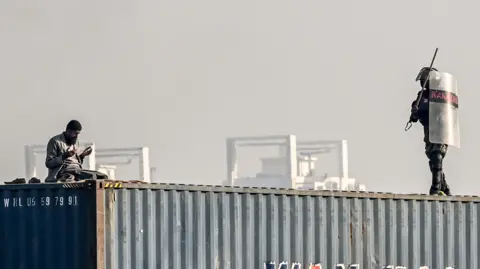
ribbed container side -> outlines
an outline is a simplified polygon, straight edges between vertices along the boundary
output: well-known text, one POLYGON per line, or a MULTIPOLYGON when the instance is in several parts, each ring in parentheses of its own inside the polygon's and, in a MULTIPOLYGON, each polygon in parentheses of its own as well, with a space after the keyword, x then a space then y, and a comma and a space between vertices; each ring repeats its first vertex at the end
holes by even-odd
POLYGON ((389 265, 417 268, 426 265, 432 268, 478 268, 479 246, 478 229, 479 203, 467 202, 362 198, 334 197, 310 195, 290 195, 270 193, 237 193, 188 190, 136 189, 106 190, 105 231, 105 260, 107 269, 197 268, 202 269, 264 268, 264 262, 275 262, 277 267, 283 260, 289 264, 286 268, 292 268, 292 262, 302 263, 302 268, 307 268, 312 263, 321 263, 323 268, 333 268, 337 264, 359 264, 361 268, 371 269, 389 265))
POLYGON ((96 264, 95 233, 95 216, 91 206, 95 204, 95 192, 84 187, 79 183, 76 188, 67 188, 62 184, 27 184, 23 185, 0 186, 0 268, 5 269, 76 269, 95 268, 96 264))

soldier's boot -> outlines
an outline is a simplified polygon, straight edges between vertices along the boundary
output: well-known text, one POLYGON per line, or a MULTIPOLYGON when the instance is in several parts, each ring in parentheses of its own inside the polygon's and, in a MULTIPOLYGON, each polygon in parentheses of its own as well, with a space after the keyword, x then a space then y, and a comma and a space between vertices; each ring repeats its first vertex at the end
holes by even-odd
POLYGON ((432 195, 447 195, 443 192, 442 185, 442 172, 440 171, 433 171, 432 174, 432 184, 429 192, 431 196, 432 195))
POLYGON ((444 177, 443 178, 442 163, 443 157, 440 152, 434 152, 429 155, 429 164, 430 170, 432 174, 432 181, 430 191, 429 190, 430 195, 445 195, 442 184, 444 177))
POLYGON ((446 194, 442 191, 438 189, 431 187, 430 190, 429 194, 431 195, 446 196, 446 194))
POLYGON ((449 186, 446 181, 445 175, 442 171, 442 186, 441 190, 446 194, 444 195, 451 196, 451 192, 449 186))

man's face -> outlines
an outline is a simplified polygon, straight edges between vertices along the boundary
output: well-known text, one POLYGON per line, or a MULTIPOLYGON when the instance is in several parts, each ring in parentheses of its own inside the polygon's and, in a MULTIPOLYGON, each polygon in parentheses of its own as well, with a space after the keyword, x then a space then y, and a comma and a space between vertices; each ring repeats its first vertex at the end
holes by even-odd
POLYGON ((73 145, 71 144, 75 144, 80 133, 80 131, 68 130, 66 130, 65 134, 65 138, 68 144, 73 145))

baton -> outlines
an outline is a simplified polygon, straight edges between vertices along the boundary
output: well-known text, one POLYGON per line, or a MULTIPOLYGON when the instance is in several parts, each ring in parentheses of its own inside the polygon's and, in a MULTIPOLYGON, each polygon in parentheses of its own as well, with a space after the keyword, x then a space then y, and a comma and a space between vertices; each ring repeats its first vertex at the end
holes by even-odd
MULTIPOLYGON (((422 88, 419 95, 418 95, 414 106, 418 111, 419 104, 422 96, 425 89, 426 84, 428 80, 429 75, 432 67, 433 67, 434 62, 438 51, 438 47, 437 47, 434 53, 434 55, 431 62, 430 67, 428 71, 428 75, 422 86, 422 88)), ((410 119, 405 126, 405 131, 407 131, 411 128, 412 124, 410 119)))

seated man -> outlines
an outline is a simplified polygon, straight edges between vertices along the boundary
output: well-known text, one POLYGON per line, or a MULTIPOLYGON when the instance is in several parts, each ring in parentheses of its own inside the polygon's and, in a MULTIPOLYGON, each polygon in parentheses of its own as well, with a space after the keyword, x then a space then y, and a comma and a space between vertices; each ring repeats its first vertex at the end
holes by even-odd
POLYGON ((88 156, 92 153, 92 149, 89 147, 79 154, 77 139, 82 129, 81 123, 76 120, 71 120, 67 125, 65 131, 60 134, 53 137, 49 140, 47 147, 47 151, 45 164, 48 169, 48 175, 45 182, 55 182, 59 181, 66 182, 72 182, 77 180, 94 179, 108 179, 107 175, 96 171, 86 170, 82 168, 84 158, 88 156))

